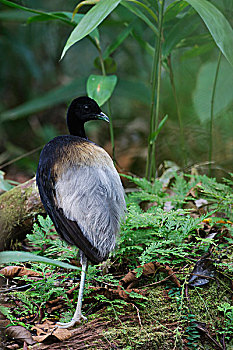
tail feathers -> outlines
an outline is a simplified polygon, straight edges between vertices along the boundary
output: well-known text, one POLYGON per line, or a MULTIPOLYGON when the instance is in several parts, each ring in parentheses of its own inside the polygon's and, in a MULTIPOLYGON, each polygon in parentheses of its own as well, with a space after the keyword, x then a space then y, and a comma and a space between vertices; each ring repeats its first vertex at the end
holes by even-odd
POLYGON ((52 219, 55 225, 56 229, 63 239, 67 241, 68 243, 76 245, 85 255, 92 263, 99 263, 105 260, 106 257, 102 256, 97 248, 93 247, 91 243, 88 240, 83 234, 80 228, 76 222, 71 220, 67 219, 63 212, 62 208, 57 208, 53 213, 53 217, 52 219))

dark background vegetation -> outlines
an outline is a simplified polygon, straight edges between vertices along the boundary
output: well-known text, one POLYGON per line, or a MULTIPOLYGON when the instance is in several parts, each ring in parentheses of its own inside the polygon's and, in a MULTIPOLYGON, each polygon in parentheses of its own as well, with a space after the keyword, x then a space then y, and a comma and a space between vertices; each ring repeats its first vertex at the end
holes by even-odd
MULTIPOLYGON (((56 135, 66 133, 65 117, 67 105, 73 97, 86 93, 86 80, 90 74, 101 74, 97 60, 98 52, 87 37, 71 48, 62 61, 58 61, 63 48, 72 28, 57 21, 27 23, 27 18, 33 15, 26 12, 16 13, 16 10, 0 4, 0 74, 1 78, 0 91, 0 165, 41 146, 56 135), (13 114, 11 110, 24 104, 32 100, 31 107, 13 114), (61 89, 60 94, 52 91, 57 89, 61 89), (44 100, 33 100, 43 96, 44 100), (73 82, 72 87, 65 87, 73 82)), ((152 58, 135 37, 154 45, 154 34, 146 24, 122 6, 118 6, 108 18, 99 27, 102 51, 125 29, 125 24, 135 19, 133 35, 129 35, 119 48, 113 54, 108 73, 118 75, 118 84, 111 99, 113 120, 116 139, 116 156, 121 167, 143 176, 145 172, 146 150, 149 127, 150 77, 152 58)), ((206 173, 208 169, 209 129, 211 95, 219 51, 200 17, 196 14, 194 29, 174 49, 171 56, 179 106, 184 125, 185 145, 188 158, 185 171, 198 164, 199 171, 206 173), (185 40, 189 40, 192 44, 184 46, 185 40)), ((214 106, 213 158, 214 163, 212 175, 220 178, 232 169, 233 153, 232 129, 233 73, 229 63, 222 56, 216 90, 214 106)), ((174 161, 180 168, 184 167, 184 156, 181 149, 181 143, 175 103, 168 72, 163 66, 162 72, 160 120, 167 113, 168 119, 158 138, 156 152, 159 166, 164 160, 174 161)), ((40 150, 2 169, 12 178, 17 174, 24 173, 22 179, 33 176, 36 170, 40 150)), ((55 0, 49 1, 39 0, 35 2, 23 0, 16 2, 22 5, 46 11, 72 11, 77 4, 74 0, 63 2, 55 0)), ((103 146, 111 153, 111 148, 107 125, 93 122, 87 126, 89 138, 103 146)), ((210 1, 220 9, 231 24, 233 20, 233 2, 229 0, 210 1)), ((86 13, 88 7, 83 6, 81 12, 86 13)))

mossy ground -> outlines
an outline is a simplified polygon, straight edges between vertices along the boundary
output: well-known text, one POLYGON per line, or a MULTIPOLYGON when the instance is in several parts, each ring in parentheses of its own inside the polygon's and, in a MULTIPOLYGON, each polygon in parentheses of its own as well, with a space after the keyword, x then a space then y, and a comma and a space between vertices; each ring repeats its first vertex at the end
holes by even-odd
MULTIPOLYGON (((109 349, 122 349, 126 350, 153 349, 163 350, 182 349, 219 349, 223 338, 221 331, 228 332, 225 328, 225 322, 224 315, 218 310, 218 306, 225 302, 231 303, 232 297, 229 280, 218 279, 202 287, 191 289, 190 287, 185 293, 185 286, 180 287, 180 291, 170 283, 148 288, 147 300, 142 306, 134 307, 132 303, 122 310, 112 307, 103 309, 89 319, 100 317, 106 320, 113 320, 103 334, 103 336, 109 345, 109 349), (202 325, 204 331, 199 331, 196 338, 190 328, 189 315, 193 315, 191 319, 195 318, 195 324, 202 325), (170 292, 174 288, 175 294, 170 292)), ((226 349, 233 349, 233 342, 225 338, 226 345, 226 349)), ((98 344, 96 344, 96 349, 100 350, 98 344)))

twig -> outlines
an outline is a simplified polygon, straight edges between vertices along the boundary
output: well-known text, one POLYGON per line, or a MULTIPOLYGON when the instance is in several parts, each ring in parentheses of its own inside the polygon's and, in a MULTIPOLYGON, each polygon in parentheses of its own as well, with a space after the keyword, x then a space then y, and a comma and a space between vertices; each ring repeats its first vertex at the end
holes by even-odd
POLYGON ((0 291, 0 293, 8 293, 14 290, 16 290, 23 289, 27 287, 31 287, 33 285, 31 284, 26 284, 28 285, 18 286, 12 287, 3 289, 3 287, 0 291))
POLYGON ((42 148, 43 148, 44 145, 40 145, 40 146, 32 150, 17 157, 13 159, 12 160, 5 163, 1 165, 0 164, 0 169, 1 169, 18 161, 19 160, 20 160, 36 152, 42 148))
POLYGON ((138 307, 134 304, 132 303, 130 303, 132 306, 136 308, 138 320, 139 320, 139 324, 142 329, 142 324, 139 311, 138 307))
POLYGON ((192 275, 205 278, 215 280, 217 279, 214 277, 212 277, 205 275, 193 273, 186 272, 188 273, 183 272, 179 272, 176 274, 182 274, 187 276, 188 275, 192 275))
POLYGON ((223 350, 226 350, 225 341, 225 334, 223 334, 223 341, 222 339, 223 346, 223 350))
POLYGON ((175 275, 175 272, 173 272, 173 273, 162 280, 155 282, 150 284, 144 285, 138 288, 143 288, 151 286, 162 283, 163 282, 169 279, 174 275, 175 275))

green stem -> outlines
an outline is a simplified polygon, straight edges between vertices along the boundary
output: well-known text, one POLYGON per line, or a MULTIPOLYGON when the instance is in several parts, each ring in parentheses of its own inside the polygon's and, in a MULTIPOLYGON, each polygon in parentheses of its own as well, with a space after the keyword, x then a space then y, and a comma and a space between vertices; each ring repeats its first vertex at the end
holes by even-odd
POLYGON ((213 127, 214 109, 214 103, 216 88, 219 70, 222 55, 221 51, 220 51, 217 64, 215 75, 212 92, 211 101, 210 119, 209 138, 209 176, 211 176, 212 170, 212 160, 213 142, 213 127))
MULTIPOLYGON (((146 172, 145 176, 150 182, 151 180, 152 169, 155 169, 156 165, 155 162, 155 158, 156 157, 152 158, 152 146, 150 140, 151 136, 154 132, 158 123, 157 118, 158 120, 158 110, 159 106, 156 106, 156 115, 155 112, 155 102, 156 86, 158 95, 158 89, 160 82, 157 80, 161 50, 162 26, 163 22, 163 12, 165 0, 162 0, 161 5, 159 12, 159 18, 158 22, 159 34, 157 39, 156 37, 152 68, 151 79, 151 97, 150 120, 150 133, 148 141, 148 150, 146 168, 146 172)), ((156 101, 159 102, 158 96, 156 101)))
MULTIPOLYGON (((112 156, 114 164, 116 163, 115 151, 115 147, 114 134, 113 123, 111 115, 111 107, 110 100, 108 100, 107 103, 108 111, 108 115, 110 123, 110 136, 112 148, 112 156)), ((96 44, 99 54, 100 61, 101 67, 101 69, 103 76, 106 76, 106 71, 104 63, 104 61, 103 57, 102 52, 99 41, 96 38, 96 44)))
MULTIPOLYGON (((160 98, 160 94, 161 76, 161 65, 162 67, 161 58, 161 48, 160 51, 158 66, 157 88, 156 104, 155 119, 154 127, 154 131, 158 128, 159 116, 160 98)), ((156 158, 155 156, 156 142, 153 142, 152 147, 152 161, 151 168, 150 177, 156 178, 156 158)))
MULTIPOLYGON (((156 86, 156 78, 157 72, 155 68, 157 67, 156 63, 157 53, 156 48, 154 51, 153 62, 151 78, 151 99, 150 118, 150 131, 148 141, 148 147, 147 158, 146 169, 145 178, 146 176, 147 180, 150 180, 149 173, 150 173, 151 161, 151 156, 152 146, 150 142, 150 138, 153 132, 153 121, 154 109, 154 105, 156 86)), ((156 45, 157 43, 157 39, 155 44, 156 45)))
POLYGON ((184 163, 183 166, 186 166, 187 164, 187 148, 186 148, 184 132, 182 116, 180 110, 178 100, 175 83, 174 78, 173 70, 171 60, 171 55, 169 55, 168 60, 168 64, 170 79, 173 95, 175 100, 176 108, 179 124, 181 140, 181 148, 182 150, 184 163))

